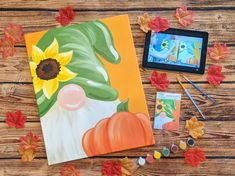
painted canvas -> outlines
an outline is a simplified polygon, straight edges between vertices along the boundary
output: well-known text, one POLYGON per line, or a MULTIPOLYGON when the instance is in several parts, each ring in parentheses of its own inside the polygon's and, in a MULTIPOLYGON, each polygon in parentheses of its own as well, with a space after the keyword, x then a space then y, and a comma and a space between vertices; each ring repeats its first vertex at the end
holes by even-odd
POLYGON ((25 35, 27 49, 33 82, 45 144, 48 161, 49 165, 82 158, 104 154, 117 151, 140 147, 154 144, 154 140, 144 93, 143 89, 130 27, 128 15, 123 15, 105 19, 82 23, 77 25, 73 25, 25 35))

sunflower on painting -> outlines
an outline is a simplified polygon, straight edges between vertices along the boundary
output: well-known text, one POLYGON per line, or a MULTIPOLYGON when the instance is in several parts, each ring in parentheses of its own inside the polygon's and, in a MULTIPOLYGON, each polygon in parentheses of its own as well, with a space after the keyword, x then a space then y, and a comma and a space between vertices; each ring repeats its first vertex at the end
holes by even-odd
POLYGON ((54 39, 54 41, 48 46, 44 52, 38 47, 34 45, 32 48, 32 60, 30 63, 31 72, 33 79, 35 93, 38 93, 42 89, 44 94, 49 100, 53 94, 57 91, 60 82, 65 82, 72 79, 77 75, 73 72, 67 68, 66 69, 66 64, 68 64, 71 60, 73 55, 73 51, 72 50, 67 52, 61 53, 59 53, 59 48, 58 43, 56 39, 54 39))

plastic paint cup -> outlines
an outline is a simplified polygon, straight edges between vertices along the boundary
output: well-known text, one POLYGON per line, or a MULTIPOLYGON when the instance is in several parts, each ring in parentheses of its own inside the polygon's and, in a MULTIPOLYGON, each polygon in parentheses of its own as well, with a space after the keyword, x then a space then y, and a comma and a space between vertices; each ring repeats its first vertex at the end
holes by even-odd
POLYGON ((188 138, 187 141, 188 146, 192 147, 196 144, 195 143, 194 139, 190 138, 188 138))
POLYGON ((163 156, 168 157, 170 156, 170 151, 167 147, 163 147, 163 148, 162 152, 163 156))
POLYGON ((177 153, 179 149, 177 145, 173 144, 171 146, 171 152, 173 153, 177 153))
POLYGON ((161 157, 161 153, 157 151, 154 151, 154 158, 156 159, 160 159, 161 157))
POLYGON ((139 157, 138 162, 138 163, 140 166, 144 166, 146 163, 145 159, 143 157, 139 157))
POLYGON ((179 144, 180 149, 182 150, 186 150, 187 149, 187 145, 186 142, 185 142, 181 140, 179 144))
POLYGON ((146 157, 146 161, 148 164, 152 164, 154 160, 153 157, 153 155, 148 153, 146 157))

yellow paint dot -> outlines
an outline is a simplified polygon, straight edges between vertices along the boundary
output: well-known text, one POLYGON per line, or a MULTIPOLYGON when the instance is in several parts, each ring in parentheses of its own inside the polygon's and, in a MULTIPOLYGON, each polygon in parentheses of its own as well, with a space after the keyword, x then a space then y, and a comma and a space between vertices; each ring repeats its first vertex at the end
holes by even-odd
POLYGON ((154 154, 154 158, 156 159, 160 159, 161 157, 161 153, 157 151, 155 151, 154 154))

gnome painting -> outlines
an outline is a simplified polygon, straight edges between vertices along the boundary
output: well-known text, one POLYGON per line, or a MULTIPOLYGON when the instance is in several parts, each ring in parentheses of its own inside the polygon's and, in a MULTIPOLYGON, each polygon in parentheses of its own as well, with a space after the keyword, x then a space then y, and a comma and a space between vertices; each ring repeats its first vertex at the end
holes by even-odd
POLYGON ((154 140, 150 122, 136 57, 129 22, 127 15, 115 17, 63 27, 35 33, 25 34, 26 42, 34 88, 35 92, 46 150, 49 165, 82 158, 154 144, 154 140))

